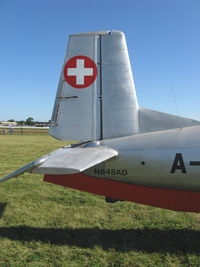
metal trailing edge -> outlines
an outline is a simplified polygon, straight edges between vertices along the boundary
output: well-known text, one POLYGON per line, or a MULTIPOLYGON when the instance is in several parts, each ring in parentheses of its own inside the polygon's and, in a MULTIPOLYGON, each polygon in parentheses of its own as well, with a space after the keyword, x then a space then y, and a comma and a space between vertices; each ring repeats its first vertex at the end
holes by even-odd
POLYGON ((99 97, 100 101, 100 140, 103 140, 103 96, 102 79, 102 44, 101 46, 102 38, 100 34, 99 36, 99 61, 100 71, 99 75, 100 79, 100 93, 99 97))

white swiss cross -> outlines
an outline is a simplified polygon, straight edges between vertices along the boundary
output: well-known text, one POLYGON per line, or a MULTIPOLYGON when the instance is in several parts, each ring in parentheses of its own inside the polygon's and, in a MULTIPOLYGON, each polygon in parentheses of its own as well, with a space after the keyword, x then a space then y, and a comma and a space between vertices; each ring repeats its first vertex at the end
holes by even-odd
POLYGON ((84 83, 84 77, 87 76, 93 76, 93 68, 85 68, 85 60, 83 59, 77 59, 76 62, 76 68, 68 68, 67 75, 70 76, 76 76, 76 84, 79 85, 83 85, 84 83))

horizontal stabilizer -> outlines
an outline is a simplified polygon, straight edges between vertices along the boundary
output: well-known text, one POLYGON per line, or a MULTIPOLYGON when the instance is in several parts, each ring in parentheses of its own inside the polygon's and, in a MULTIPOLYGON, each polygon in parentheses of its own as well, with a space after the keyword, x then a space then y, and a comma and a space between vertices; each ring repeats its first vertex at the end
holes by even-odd
POLYGON ((0 183, 5 181, 11 178, 16 178, 20 175, 24 174, 26 172, 30 172, 35 168, 36 168, 41 165, 41 164, 45 162, 45 161, 48 157, 48 155, 43 157, 42 157, 26 165, 4 177, 0 179, 0 183))
POLYGON ((77 146, 79 147, 66 147, 58 149, 51 153, 46 161, 41 165, 32 171, 33 173, 48 174, 69 174, 78 173, 103 162, 118 155, 117 151, 113 149, 105 147, 83 147, 77 146))
POLYGON ((6 176, 0 179, 0 183, 5 181, 11 178, 15 178, 22 174, 26 172, 42 174, 69 174, 78 173, 103 162, 114 157, 118 155, 117 151, 113 149, 105 147, 90 147, 90 145, 94 143, 89 143, 84 146, 80 147, 81 146, 67 146, 56 150, 28 164, 6 176))

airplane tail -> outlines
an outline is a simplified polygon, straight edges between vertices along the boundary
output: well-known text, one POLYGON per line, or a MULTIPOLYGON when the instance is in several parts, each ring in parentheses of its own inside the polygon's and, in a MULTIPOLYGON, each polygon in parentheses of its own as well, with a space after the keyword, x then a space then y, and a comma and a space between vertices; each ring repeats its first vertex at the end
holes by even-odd
POLYGON ((138 105, 126 43, 125 37, 123 33, 118 31, 106 31, 104 32, 99 32, 76 34, 70 35, 67 51, 62 70, 53 111, 50 130, 50 134, 55 137, 62 140, 77 140, 81 141, 92 140, 99 140, 109 138, 129 135, 138 132, 138 105))
POLYGON ((101 32, 96 32, 76 34, 70 35, 66 54, 59 83, 55 102, 51 121, 50 134, 57 139, 66 140, 86 141, 91 140, 100 140, 108 138, 120 137, 138 133, 169 129, 199 124, 200 122, 142 108, 138 106, 137 98, 124 34, 119 31, 103 31, 101 32))

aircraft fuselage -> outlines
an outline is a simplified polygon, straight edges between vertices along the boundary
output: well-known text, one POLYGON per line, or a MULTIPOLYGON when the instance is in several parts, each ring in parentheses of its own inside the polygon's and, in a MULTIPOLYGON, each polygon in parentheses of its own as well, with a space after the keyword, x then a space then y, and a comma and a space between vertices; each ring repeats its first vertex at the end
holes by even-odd
POLYGON ((179 190, 183 190, 200 191, 200 126, 193 126, 184 128, 152 133, 142 134, 102 141, 107 147, 111 147, 118 151, 119 156, 89 169, 83 173, 87 175, 100 178, 104 178, 131 184, 162 188, 167 188, 179 190))

